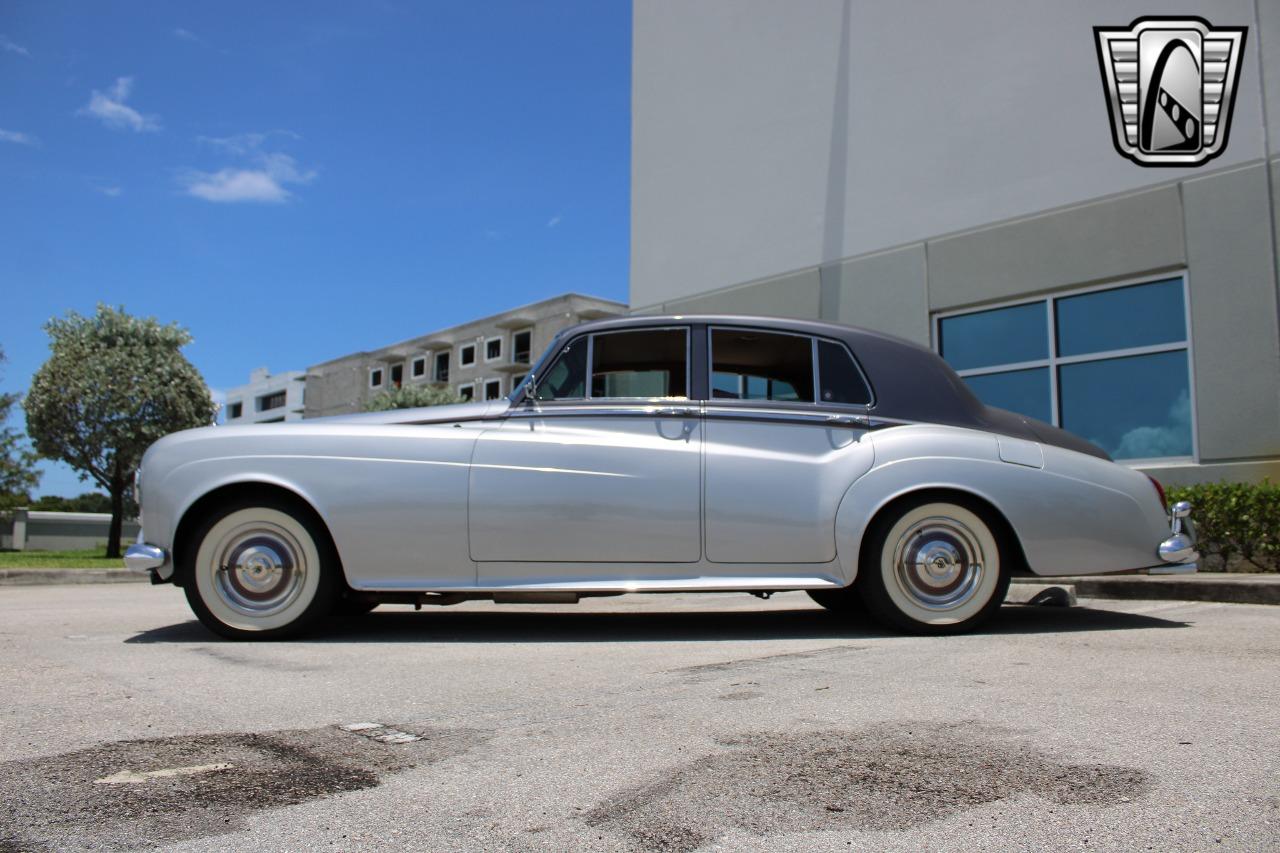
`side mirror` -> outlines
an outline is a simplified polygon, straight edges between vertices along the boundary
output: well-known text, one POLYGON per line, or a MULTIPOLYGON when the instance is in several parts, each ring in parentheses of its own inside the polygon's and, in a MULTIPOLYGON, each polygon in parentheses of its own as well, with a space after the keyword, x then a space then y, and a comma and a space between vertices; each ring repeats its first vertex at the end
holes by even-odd
POLYGON ((530 373, 525 380, 522 395, 522 400, 536 405, 537 401, 537 378, 535 374, 530 373))

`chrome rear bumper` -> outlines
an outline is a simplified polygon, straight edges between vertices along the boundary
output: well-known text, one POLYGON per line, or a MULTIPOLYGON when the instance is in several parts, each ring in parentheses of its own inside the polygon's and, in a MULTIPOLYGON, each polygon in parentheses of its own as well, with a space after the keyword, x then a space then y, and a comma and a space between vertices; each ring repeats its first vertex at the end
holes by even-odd
POLYGON ((1197 571, 1197 566, 1200 556, 1196 549, 1196 544, 1194 528, 1189 518, 1192 508, 1188 501, 1180 501, 1171 507, 1170 516, 1171 535, 1159 544, 1157 551, 1159 558, 1167 564, 1153 568, 1148 571, 1153 574, 1190 573, 1197 571))

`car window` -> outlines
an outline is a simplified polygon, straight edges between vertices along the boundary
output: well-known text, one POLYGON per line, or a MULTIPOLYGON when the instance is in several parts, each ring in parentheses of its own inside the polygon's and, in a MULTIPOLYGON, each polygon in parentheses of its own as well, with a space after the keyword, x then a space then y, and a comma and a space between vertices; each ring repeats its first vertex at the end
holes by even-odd
POLYGON ((793 402, 814 402, 813 348, 812 339, 806 336, 730 329, 714 329, 711 336, 712 356, 712 398, 718 399, 765 400, 793 402))
POLYGON ((597 334, 593 336, 591 398, 661 398, 688 399, 688 361, 687 330, 681 329, 648 329, 597 334))
POLYGON ((819 340, 818 348, 820 401, 826 403, 869 405, 871 401, 871 393, 865 379, 846 348, 842 345, 831 341, 819 340))
POLYGON ((538 400, 578 399, 585 398, 588 340, 585 336, 570 342, 562 351, 559 357, 544 375, 537 378, 536 396, 538 400))

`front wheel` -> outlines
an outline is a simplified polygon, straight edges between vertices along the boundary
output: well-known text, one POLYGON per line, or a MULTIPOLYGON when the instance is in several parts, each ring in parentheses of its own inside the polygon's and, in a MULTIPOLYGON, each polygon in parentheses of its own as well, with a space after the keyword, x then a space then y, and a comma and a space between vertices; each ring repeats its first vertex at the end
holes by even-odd
POLYGON ((315 517, 283 502, 241 502, 214 512, 196 531, 188 552, 189 569, 183 585, 189 604, 200 621, 215 632, 230 639, 272 639, 295 635, 312 627, 330 615, 335 604, 339 566, 328 537, 315 517))
POLYGON ((922 499, 907 504, 875 520, 867 534, 855 590, 871 615, 885 624, 916 633, 958 633, 973 629, 998 609, 1007 594, 1010 575, 1007 559, 1003 559, 1001 541, 988 510, 972 501, 922 499))

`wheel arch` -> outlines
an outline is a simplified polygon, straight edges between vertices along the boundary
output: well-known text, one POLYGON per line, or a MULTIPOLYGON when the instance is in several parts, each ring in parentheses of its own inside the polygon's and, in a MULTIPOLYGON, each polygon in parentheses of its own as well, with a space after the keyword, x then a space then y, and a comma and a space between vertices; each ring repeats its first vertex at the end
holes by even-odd
POLYGON ((328 547, 336 560, 345 586, 346 580, 341 558, 329 527, 312 502, 300 492, 279 483, 262 480, 244 480, 221 484, 196 498, 183 510, 175 529, 172 546, 172 558, 174 562, 173 584, 184 587, 190 570, 186 552, 191 545, 191 538, 208 514, 234 502, 267 498, 283 503, 309 516, 326 538, 325 542, 316 544, 328 547))
POLYGON ((842 501, 837 513, 837 549, 849 586, 855 581, 865 556, 866 533, 876 521, 891 513, 899 512, 904 505, 923 500, 940 500, 972 505, 992 524, 993 532, 1007 548, 1011 571, 1016 574, 1030 571, 1022 538, 994 498, 981 490, 953 482, 925 482, 900 487, 874 501, 851 494, 860 487, 856 484, 842 501))

